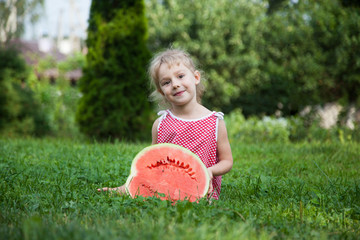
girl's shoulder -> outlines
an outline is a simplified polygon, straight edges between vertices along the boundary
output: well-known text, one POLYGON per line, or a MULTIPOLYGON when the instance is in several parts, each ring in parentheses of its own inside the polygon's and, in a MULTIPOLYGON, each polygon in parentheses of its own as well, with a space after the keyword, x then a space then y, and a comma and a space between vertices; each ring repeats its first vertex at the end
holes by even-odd
POLYGON ((171 110, 168 109, 166 110, 161 110, 157 112, 157 114, 159 117, 160 119, 162 116, 166 116, 169 112, 171 110))
POLYGON ((196 121, 205 119, 211 117, 215 117, 220 120, 223 120, 224 118, 224 113, 221 112, 211 111, 207 109, 204 111, 200 112, 197 114, 190 117, 189 116, 185 117, 174 114, 170 109, 166 109, 168 110, 162 110, 157 113, 157 114, 159 117, 156 122, 159 122, 166 118, 168 116, 170 116, 172 118, 184 121, 196 121))
POLYGON ((214 110, 214 114, 219 120, 223 120, 224 118, 224 113, 222 112, 215 112, 214 110))
POLYGON ((203 112, 202 113, 204 117, 214 116, 219 119, 222 120, 224 119, 224 113, 215 111, 214 110, 210 110, 203 106, 202 105, 203 109, 202 108, 203 112))

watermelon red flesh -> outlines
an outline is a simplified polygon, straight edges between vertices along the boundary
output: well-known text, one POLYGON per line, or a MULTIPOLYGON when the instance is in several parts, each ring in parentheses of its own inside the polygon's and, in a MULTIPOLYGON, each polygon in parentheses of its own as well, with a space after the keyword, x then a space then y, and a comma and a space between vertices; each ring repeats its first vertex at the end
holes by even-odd
POLYGON ((140 195, 145 197, 154 196, 158 197, 163 200, 172 200, 170 201, 184 200, 195 201, 203 197, 207 194, 210 179, 206 167, 198 157, 190 151, 182 147, 172 144, 164 143, 147 147, 137 154, 132 163, 130 176, 128 178, 126 184, 126 188, 129 194, 133 197, 140 195))

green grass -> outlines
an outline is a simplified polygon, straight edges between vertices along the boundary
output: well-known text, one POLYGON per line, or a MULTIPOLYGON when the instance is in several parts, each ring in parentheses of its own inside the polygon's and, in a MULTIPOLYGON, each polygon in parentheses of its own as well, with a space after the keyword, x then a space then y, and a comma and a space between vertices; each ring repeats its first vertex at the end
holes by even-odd
POLYGON ((175 205, 156 199, 132 199, 128 197, 95 192, 98 187, 109 186, 114 187, 124 183, 129 173, 132 159, 146 144, 90 144, 68 140, 38 139, 0 139, 0 239, 205 239, 360 239, 360 180, 359 176, 360 164, 360 145, 353 143, 329 143, 265 144, 261 145, 232 143, 233 156, 235 160, 233 170, 223 177, 221 200, 209 204, 205 200, 198 203, 180 202, 175 205))

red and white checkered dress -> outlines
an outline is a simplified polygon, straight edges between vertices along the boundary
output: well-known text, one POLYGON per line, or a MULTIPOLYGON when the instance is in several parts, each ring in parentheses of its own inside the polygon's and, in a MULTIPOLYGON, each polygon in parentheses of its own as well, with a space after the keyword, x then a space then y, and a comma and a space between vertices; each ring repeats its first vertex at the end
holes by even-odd
MULTIPOLYGON (((157 143, 173 143, 185 147, 197 155, 205 165, 208 168, 214 165, 219 161, 217 153, 217 140, 218 120, 223 118, 223 113, 219 112, 213 112, 207 116, 199 119, 189 120, 179 118, 172 114, 170 110, 160 111, 157 115, 161 115, 158 127, 157 143)), ((211 196, 215 199, 218 199, 220 194, 221 186, 221 176, 214 177, 212 182, 214 191, 211 196)))

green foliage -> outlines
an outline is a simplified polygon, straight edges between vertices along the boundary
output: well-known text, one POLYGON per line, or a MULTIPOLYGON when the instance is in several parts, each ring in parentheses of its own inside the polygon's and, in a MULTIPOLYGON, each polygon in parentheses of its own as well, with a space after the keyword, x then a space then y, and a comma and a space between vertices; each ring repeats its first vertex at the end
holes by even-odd
POLYGON ((228 134, 230 142, 235 142, 233 141, 248 143, 260 143, 269 142, 288 143, 290 134, 288 123, 286 119, 282 118, 263 117, 261 120, 256 117, 253 117, 246 119, 238 108, 226 117, 226 123, 228 127, 228 134))
POLYGON ((79 91, 76 87, 72 87, 69 81, 64 78, 64 73, 61 73, 55 84, 50 84, 46 81, 38 81, 34 75, 29 78, 29 85, 34 93, 34 97, 39 104, 38 109, 43 115, 44 119, 43 125, 44 133, 43 135, 65 138, 82 138, 75 120, 75 115, 77 107, 77 103, 81 95, 79 91))
POLYGON ((330 101, 339 99, 346 103, 360 103, 360 74, 359 70, 360 66, 360 30, 359 26, 360 18, 360 11, 350 8, 342 8, 340 4, 335 1, 322 1, 322 5, 315 5, 311 22, 314 32, 314 37, 316 37, 318 46, 323 52, 323 58, 322 65, 327 67, 323 74, 324 79, 320 91, 322 97, 330 101), (332 95, 329 97, 329 92, 332 95))
POLYGON ((84 75, 80 82, 79 87, 83 95, 79 102, 77 114, 77 121, 80 126, 80 130, 88 136, 103 140, 116 138, 123 139, 140 139, 149 138, 152 120, 151 111, 151 106, 147 98, 148 92, 146 73, 146 67, 151 55, 146 46, 147 34, 147 27, 144 12, 143 0, 129 1, 105 1, 97 0, 92 2, 91 9, 87 42, 88 50, 86 67, 83 69, 84 75))
POLYGON ((355 49, 360 49, 360 32, 358 24, 360 20, 359 12, 354 10, 341 7, 337 1, 321 1, 311 2, 298 1, 300 2, 269 17, 268 21, 269 27, 264 34, 270 47, 264 50, 263 60, 265 60, 264 71, 269 74, 269 82, 259 87, 261 91, 254 98, 262 98, 271 105, 276 106, 276 101, 284 103, 284 113, 296 113, 306 105, 340 100, 346 104, 358 101, 360 82, 359 68, 359 52, 355 49), (278 86, 282 86, 278 92, 278 86))
POLYGON ((329 129, 323 129, 318 126, 317 122, 313 122, 312 124, 308 125, 307 121, 302 118, 298 117, 292 117, 287 119, 289 124, 289 129, 290 134, 289 139, 294 142, 303 141, 313 142, 311 141, 320 142, 337 142, 341 143, 360 142, 360 127, 356 125, 354 129, 349 129, 348 127, 340 126, 336 126, 329 129))
POLYGON ((33 92, 26 83, 29 73, 25 61, 21 58, 16 50, 11 48, 4 49, 0 48, 0 129, 3 134, 8 135, 33 135, 42 136, 47 132, 48 128, 43 114, 40 109, 40 104, 36 99, 33 92))
POLYGON ((36 95, 33 90, 26 85, 25 83, 21 85, 13 82, 13 87, 17 95, 17 103, 10 106, 14 109, 18 109, 14 116, 14 118, 9 121, 2 133, 3 135, 8 136, 36 136, 41 137, 49 134, 51 129, 45 112, 43 112, 41 108, 41 104, 36 97, 36 95))
POLYGON ((0 49, 0 126, 1 134, 6 137, 23 136, 34 136, 41 137, 46 136, 63 137, 80 138, 82 137, 75 122, 75 115, 77 104, 80 94, 77 88, 71 87, 69 81, 65 79, 65 71, 72 70, 80 67, 84 62, 84 56, 76 56, 58 64, 48 59, 39 62, 39 66, 42 71, 48 68, 58 67, 60 71, 59 77, 54 85, 46 81, 39 81, 15 49, 0 49))
POLYGON ((288 117, 288 118, 265 116, 261 118, 253 116, 246 119, 241 110, 237 109, 227 115, 225 119, 227 126, 228 135, 230 142, 257 143, 278 143, 301 142, 305 141, 312 142, 326 142, 341 143, 360 142, 360 126, 355 125, 355 129, 351 129, 341 126, 335 126, 330 129, 326 129, 319 127, 319 121, 315 118, 295 116, 288 117))
POLYGON ((49 69, 57 68, 57 64, 58 64, 56 60, 53 56, 47 56, 37 62, 37 71, 42 72, 49 69))
POLYGON ((360 77, 358 69, 360 68, 360 27, 359 29, 360 13, 356 7, 343 7, 342 3, 347 6, 346 1, 333 0, 329 1, 269 1, 269 6, 263 1, 202 0, 186 2, 175 0, 162 1, 150 0, 148 4, 149 34, 149 45, 154 52, 171 45, 186 48, 202 65, 208 77, 207 90, 204 96, 204 103, 211 108, 219 108, 228 113, 234 109, 241 108, 245 116, 266 114, 271 116, 281 104, 281 111, 286 115, 294 115, 306 106, 332 101, 339 101, 345 104, 353 103, 360 107, 360 77))
POLYGON ((18 55, 18 53, 13 49, 6 49, 1 47, 0 50, 0 117, 0 129, 4 128, 4 125, 13 118, 18 110, 18 107, 16 106, 17 100, 17 95, 13 87, 12 83, 14 78, 19 84, 21 81, 21 79, 25 77, 26 68, 25 63, 18 55))
POLYGON ((210 203, 203 201, 199 203, 180 202, 174 205, 169 202, 156 199, 131 199, 130 197, 96 192, 97 188, 104 186, 114 187, 124 183, 129 173, 132 159, 146 144, 139 145, 122 143, 108 144, 85 144, 80 142, 49 139, 0 139, 0 194, 0 234, 5 239, 186 239, 359 239, 360 215, 359 207, 360 185, 358 174, 359 165, 358 156, 360 149, 359 144, 321 143, 305 143, 297 144, 281 143, 245 144, 240 142, 232 143, 233 154, 235 161, 232 171, 223 177, 221 200, 210 203))
POLYGON ((257 113, 273 114, 278 108, 279 104, 283 106, 282 111, 287 115, 296 113, 307 105, 316 103, 326 100, 320 98, 319 94, 321 90, 318 81, 323 78, 323 73, 326 67, 320 63, 324 53, 318 48, 313 40, 313 30, 307 19, 312 17, 308 16, 309 12, 298 8, 294 6, 284 9, 267 17, 264 21, 265 27, 262 29, 260 37, 264 40, 263 44, 259 45, 257 51, 260 55, 261 63, 260 69, 262 73, 262 80, 252 86, 254 88, 244 92, 243 94, 233 101, 233 105, 240 105, 246 115, 259 114, 257 113))
POLYGON ((60 72, 65 73, 73 70, 80 69, 84 68, 86 63, 86 59, 84 55, 81 53, 75 53, 74 55, 70 56, 64 61, 62 61, 57 64, 57 68, 58 68, 60 72))
POLYGON ((283 8, 287 0, 268 0, 269 5, 268 8, 268 12, 266 13, 271 14, 283 8))
POLYGON ((259 70, 260 58, 256 48, 261 44, 263 40, 259 38, 259 26, 261 26, 266 13, 265 7, 263 3, 249 3, 248 1, 210 0, 190 1, 185 3, 182 1, 172 0, 166 1, 166 4, 162 4, 155 0, 148 1, 149 37, 149 45, 152 51, 157 51, 170 45, 177 47, 182 47, 189 51, 192 56, 199 62, 208 80, 205 84, 208 92, 204 95, 203 101, 207 106, 222 108, 229 105, 232 99, 261 80, 261 73, 259 70))

